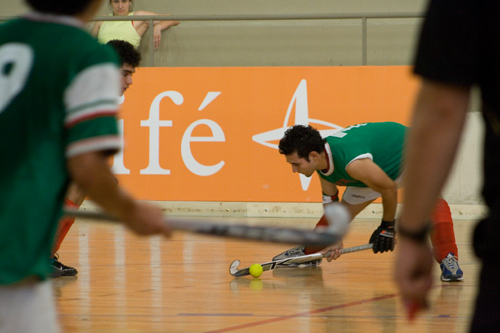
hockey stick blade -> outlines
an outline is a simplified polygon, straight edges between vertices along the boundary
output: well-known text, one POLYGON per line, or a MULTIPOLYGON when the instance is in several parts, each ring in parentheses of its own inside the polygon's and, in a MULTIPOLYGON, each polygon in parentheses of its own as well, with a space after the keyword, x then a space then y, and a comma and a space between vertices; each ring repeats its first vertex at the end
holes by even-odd
MULTIPOLYGON (((268 262, 261 264, 263 271, 271 270, 282 267, 289 267, 286 265, 294 263, 299 264, 303 264, 320 259, 324 258, 330 255, 332 251, 330 251, 325 254, 317 253, 307 255, 294 257, 273 261, 268 262)), ((238 269, 240 262, 239 260, 236 260, 231 263, 229 270, 229 272, 233 277, 238 277, 250 275, 249 267, 238 269)), ((341 253, 343 254, 361 251, 373 248, 373 244, 368 244, 341 249, 341 253)))
MULTIPOLYGON (((226 237, 277 243, 300 244, 319 246, 326 246, 340 241, 344 235, 337 231, 326 230, 324 231, 313 231, 291 228, 252 226, 237 223, 229 224, 214 223, 192 219, 178 219, 169 217, 164 220, 172 229, 181 231, 214 236, 226 237)), ((89 212, 76 209, 65 208, 64 215, 68 216, 92 219, 106 221, 117 221, 116 217, 96 212, 89 212)))

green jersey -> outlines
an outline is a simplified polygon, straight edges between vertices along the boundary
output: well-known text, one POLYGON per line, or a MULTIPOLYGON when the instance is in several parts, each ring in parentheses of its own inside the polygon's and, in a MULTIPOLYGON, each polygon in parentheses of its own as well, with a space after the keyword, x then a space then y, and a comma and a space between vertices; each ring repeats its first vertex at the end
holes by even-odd
POLYGON ((368 187, 364 183, 352 178, 346 171, 346 167, 353 161, 358 159, 369 158, 383 170, 391 179, 395 180, 400 174, 400 170, 403 146, 407 128, 400 124, 392 122, 382 122, 380 123, 366 123, 350 126, 339 131, 330 136, 326 137, 326 153, 329 163, 329 168, 326 170, 319 170, 317 171, 320 176, 330 182, 340 186, 368 187))
POLYGON ((115 152, 121 145, 115 116, 118 110, 117 98, 120 87, 117 54, 108 46, 101 45, 84 30, 83 23, 73 18, 33 13, 0 25, 0 244, 0 284, 9 284, 33 275, 45 279, 50 272, 49 263, 54 237, 62 211, 63 198, 69 180, 66 165, 66 158, 93 151, 103 151, 115 152))

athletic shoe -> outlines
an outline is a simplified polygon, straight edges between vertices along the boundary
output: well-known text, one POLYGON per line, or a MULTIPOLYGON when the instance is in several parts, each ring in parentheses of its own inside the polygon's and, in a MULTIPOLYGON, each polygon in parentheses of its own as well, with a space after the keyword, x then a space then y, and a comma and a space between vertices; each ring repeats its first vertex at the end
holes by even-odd
POLYGON ((441 279, 442 281, 449 282, 463 281, 464 280, 463 276, 463 272, 458 265, 458 261, 456 257, 453 253, 449 253, 446 258, 444 258, 440 264, 441 272, 442 270, 441 279))
MULTIPOLYGON (((298 246, 290 249, 272 258, 273 262, 274 261, 291 258, 306 255, 304 251, 305 247, 304 245, 300 245, 298 246)), ((303 267, 316 266, 320 265, 322 259, 318 259, 313 261, 301 263, 286 263, 282 264, 282 265, 290 267, 303 267)))
POLYGON ((52 278, 55 278, 63 276, 74 276, 78 274, 78 272, 75 268, 67 266, 58 261, 59 257, 56 253, 53 258, 50 259, 50 266, 52 267, 53 271, 51 275, 52 278))

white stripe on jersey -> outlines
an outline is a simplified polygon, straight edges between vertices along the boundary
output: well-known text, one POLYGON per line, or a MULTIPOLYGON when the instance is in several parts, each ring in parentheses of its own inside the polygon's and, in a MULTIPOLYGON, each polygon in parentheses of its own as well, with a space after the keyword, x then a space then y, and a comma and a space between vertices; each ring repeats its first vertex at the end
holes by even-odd
POLYGON ((82 154, 97 151, 104 151, 109 150, 115 152, 122 149, 122 145, 121 140, 119 136, 99 136, 101 137, 96 137, 82 140, 75 142, 67 146, 66 153, 66 158, 70 158, 82 154))
POLYGON ((118 111, 115 107, 115 103, 103 101, 94 105, 90 105, 83 108, 77 112, 75 112, 71 115, 68 115, 65 120, 65 126, 70 127, 83 120, 97 117, 102 116, 112 115, 112 116, 116 115, 118 111))
POLYGON ((117 67, 110 63, 106 63, 89 67, 76 76, 66 90, 64 100, 67 112, 65 121, 65 125, 71 125, 83 119, 96 116, 100 114, 107 114, 119 112, 118 97, 120 94, 120 88, 121 84, 119 71, 117 67))

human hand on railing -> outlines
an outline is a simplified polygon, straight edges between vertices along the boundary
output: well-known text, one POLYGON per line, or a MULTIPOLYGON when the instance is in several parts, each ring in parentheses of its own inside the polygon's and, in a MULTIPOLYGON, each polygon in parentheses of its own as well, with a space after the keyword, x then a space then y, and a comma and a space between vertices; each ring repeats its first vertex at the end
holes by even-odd
POLYGON ((154 48, 157 49, 159 48, 161 40, 161 33, 162 31, 160 26, 156 25, 154 28, 154 32, 153 36, 154 40, 154 48))

